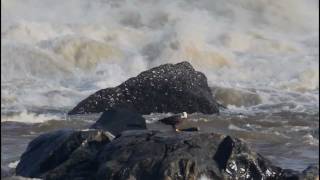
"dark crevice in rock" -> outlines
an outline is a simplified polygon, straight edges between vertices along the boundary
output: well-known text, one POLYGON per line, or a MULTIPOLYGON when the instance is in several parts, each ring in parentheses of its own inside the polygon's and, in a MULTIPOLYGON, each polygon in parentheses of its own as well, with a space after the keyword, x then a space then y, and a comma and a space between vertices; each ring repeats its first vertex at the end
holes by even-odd
POLYGON ((249 164, 249 171, 251 175, 252 173, 251 177, 254 179, 262 179, 262 174, 263 174, 259 167, 260 166, 258 166, 253 162, 248 162, 249 164))
POLYGON ((223 139, 221 143, 220 143, 216 152, 214 156, 214 160, 216 161, 218 165, 220 170, 222 170, 226 169, 227 165, 227 163, 231 155, 234 145, 234 143, 230 136, 227 136, 227 137, 223 139))
POLYGON ((165 150, 162 158, 160 159, 163 159, 159 162, 161 162, 168 156, 169 146, 166 144, 164 144, 165 150))
POLYGON ((155 134, 156 133, 152 132, 148 134, 146 140, 146 141, 150 141, 151 139, 155 134))
POLYGON ((192 142, 187 141, 183 141, 184 144, 188 145, 188 149, 195 148, 202 148, 198 145, 190 143, 192 142))

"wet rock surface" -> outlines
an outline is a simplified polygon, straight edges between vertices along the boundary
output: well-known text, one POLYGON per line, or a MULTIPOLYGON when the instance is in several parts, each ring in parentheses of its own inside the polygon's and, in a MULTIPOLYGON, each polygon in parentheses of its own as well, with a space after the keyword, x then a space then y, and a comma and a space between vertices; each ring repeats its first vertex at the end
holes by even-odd
POLYGON ((91 167, 90 158, 95 157, 95 153, 97 152, 98 146, 110 142, 114 137, 109 133, 97 130, 89 130, 77 131, 68 129, 64 129, 44 134, 39 136, 30 142, 26 150, 22 155, 19 163, 16 169, 16 174, 25 177, 42 177, 46 174, 51 171, 55 172, 58 168, 59 173, 76 176, 72 174, 74 171, 81 176, 85 177, 85 173, 91 168, 86 169, 85 167, 91 167), (63 162, 68 167, 72 167, 71 169, 59 167, 63 162))
POLYGON ((126 105, 134 107, 140 114, 149 114, 155 112, 170 112, 175 113, 186 112, 190 113, 199 112, 207 114, 218 113, 219 111, 218 105, 213 98, 211 91, 208 85, 206 76, 202 73, 194 70, 194 69, 187 61, 175 64, 165 64, 143 72, 137 76, 129 79, 123 83, 116 87, 103 89, 91 95, 80 103, 69 112, 70 115, 75 114, 95 113, 102 112, 114 106, 119 105, 125 106, 126 105))
POLYGON ((304 170, 301 175, 300 174, 301 179, 310 180, 319 180, 319 164, 315 164, 317 165, 311 165, 304 170))
POLYGON ((101 129, 110 132, 116 136, 120 134, 122 131, 129 130, 139 130, 145 129, 147 128, 145 120, 140 114, 131 109, 124 108, 120 107, 113 107, 108 110, 104 112, 103 113, 97 121, 97 122, 92 125, 91 128, 96 129, 101 129))
POLYGON ((27 150, 23 155, 17 169, 17 174, 29 177, 41 177, 47 179, 115 179, 120 180, 135 179, 139 180, 148 179, 163 180, 174 179, 181 180, 185 179, 196 180, 203 176, 213 179, 309 179, 315 178, 318 174, 318 166, 314 166, 310 167, 301 173, 296 171, 282 169, 273 165, 266 159, 259 154, 251 150, 246 143, 239 139, 215 133, 187 132, 165 132, 146 130, 138 130, 124 131, 116 138, 112 140, 110 134, 95 130, 87 131, 58 131, 40 136, 31 142, 27 150))

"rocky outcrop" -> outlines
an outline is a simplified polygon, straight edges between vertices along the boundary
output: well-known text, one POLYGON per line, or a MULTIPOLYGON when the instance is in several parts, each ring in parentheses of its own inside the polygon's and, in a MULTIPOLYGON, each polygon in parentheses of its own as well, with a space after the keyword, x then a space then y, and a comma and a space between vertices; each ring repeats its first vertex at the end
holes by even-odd
POLYGON ((96 129, 101 129, 110 132, 116 136, 120 134, 122 131, 129 130, 142 130, 147 128, 145 119, 138 113, 137 114, 134 110, 126 109, 128 108, 117 107, 113 107, 108 110, 104 112, 103 113, 97 121, 91 127, 91 128, 96 129))
POLYGON ((112 137, 108 133, 104 133, 100 131, 91 130, 89 131, 59 131, 40 136, 30 143, 27 150, 23 155, 17 169, 17 174, 29 177, 41 177, 47 179, 107 179, 111 180, 115 179, 120 180, 134 179, 141 180, 145 179, 164 180, 195 180, 203 176, 213 179, 301 179, 316 177, 318 169, 310 168, 303 173, 290 170, 285 170, 272 165, 268 160, 253 151, 241 140, 227 136, 214 133, 188 132, 164 132, 145 130, 140 130, 126 131, 111 141, 112 137))
POLYGON ((175 113, 186 112, 190 113, 199 112, 207 114, 217 113, 219 112, 218 105, 213 98, 210 88, 208 86, 207 79, 203 73, 194 70, 194 68, 187 62, 182 62, 177 64, 165 64, 143 72, 136 77, 129 79, 117 87, 104 89, 98 91, 85 99, 69 112, 70 115, 74 114, 95 113, 102 112, 116 105, 129 106, 133 107, 141 114, 149 114, 153 112, 170 112, 175 113))
POLYGON ((20 176, 36 178, 42 177, 46 175, 51 176, 52 172, 58 172, 64 174, 58 177, 70 176, 75 177, 79 176, 86 177, 86 174, 91 174, 91 169, 95 164, 91 163, 101 146, 109 142, 113 139, 113 135, 109 133, 97 130, 89 130, 79 131, 64 129, 41 135, 32 141, 28 146, 25 152, 22 154, 21 159, 16 169, 16 174, 20 176), (63 163, 64 167, 58 167, 63 163))

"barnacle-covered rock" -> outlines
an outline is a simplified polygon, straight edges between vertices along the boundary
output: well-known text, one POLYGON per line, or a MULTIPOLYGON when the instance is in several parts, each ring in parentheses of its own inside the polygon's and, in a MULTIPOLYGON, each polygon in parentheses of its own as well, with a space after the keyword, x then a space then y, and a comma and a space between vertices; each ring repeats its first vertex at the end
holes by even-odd
POLYGON ((184 62, 175 64, 164 64, 141 73, 136 77, 131 78, 116 87, 103 89, 91 95, 80 103, 69 112, 70 115, 74 114, 95 113, 102 112, 112 107, 117 105, 134 107, 140 114, 149 114, 155 112, 170 112, 175 113, 186 112, 190 113, 199 112, 207 114, 219 113, 219 106, 213 98, 211 91, 208 85, 206 76, 202 73, 194 70, 190 63, 184 62))

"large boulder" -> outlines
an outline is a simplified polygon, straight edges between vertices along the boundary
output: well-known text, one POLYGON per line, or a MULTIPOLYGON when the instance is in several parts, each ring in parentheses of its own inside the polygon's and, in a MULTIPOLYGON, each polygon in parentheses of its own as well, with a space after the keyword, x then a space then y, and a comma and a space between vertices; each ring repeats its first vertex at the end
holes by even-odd
POLYGON ((145 119, 138 113, 131 109, 124 108, 120 107, 113 107, 108 110, 102 113, 102 114, 98 120, 90 127, 96 129, 101 129, 105 131, 109 131, 110 132, 116 136, 120 134, 122 131, 129 130, 142 130, 147 128, 145 119))
POLYGON ((318 167, 313 167, 308 169, 302 173, 291 170, 285 170, 272 165, 268 160, 253 151, 241 140, 227 136, 214 133, 188 132, 164 132, 145 130, 133 130, 123 132, 116 138, 111 141, 107 133, 98 133, 98 131, 79 131, 75 132, 79 137, 92 135, 94 136, 83 142, 81 137, 77 143, 68 134, 68 141, 63 141, 64 146, 60 145, 56 147, 57 141, 52 141, 57 134, 66 134, 61 132, 50 133, 46 135, 41 136, 30 143, 29 147, 22 157, 17 169, 17 174, 29 177, 39 177, 47 179, 96 179, 123 180, 132 179, 141 180, 145 179, 164 180, 195 180, 201 177, 206 177, 212 179, 297 179, 314 178, 318 173, 318 167), (45 146, 48 150, 44 151, 45 146))
POLYGON ((99 167, 95 179, 121 179, 119 180, 131 179, 143 180, 144 179, 167 180, 196 180, 202 177, 213 179, 295 179, 299 179, 300 173, 290 170, 284 170, 278 167, 274 166, 266 159, 259 154, 254 152, 241 140, 227 136, 213 133, 185 132, 179 133, 169 132, 165 133, 156 131, 127 131, 108 145, 106 145, 99 155, 98 159, 99 167))
POLYGON ((19 163, 16 168, 16 174, 22 176, 28 177, 37 178, 41 177, 48 172, 53 170, 58 167, 62 163, 68 163, 72 162, 72 169, 65 170, 64 174, 71 174, 76 178, 77 173, 83 174, 79 176, 85 176, 84 174, 91 170, 91 158, 95 157, 97 151, 98 145, 103 145, 109 142, 113 139, 113 135, 109 133, 98 130, 89 130, 77 131, 69 129, 64 129, 41 135, 30 142, 26 150, 22 155, 19 163), (75 154, 79 156, 79 151, 82 156, 77 158, 73 158, 75 154), (76 174, 71 173, 76 171, 76 174), (75 160, 78 163, 74 163, 75 160))
POLYGON ((213 98, 210 88, 208 86, 207 79, 203 73, 194 70, 194 68, 187 62, 182 62, 177 64, 165 64, 143 72, 136 77, 128 79, 128 80, 116 87, 103 89, 91 95, 80 103, 69 112, 70 115, 74 114, 95 113, 102 112, 116 105, 126 105, 134 107, 140 114, 149 114, 153 112, 170 112, 175 113, 186 112, 190 113, 201 112, 206 114, 219 113, 218 105, 213 98))

